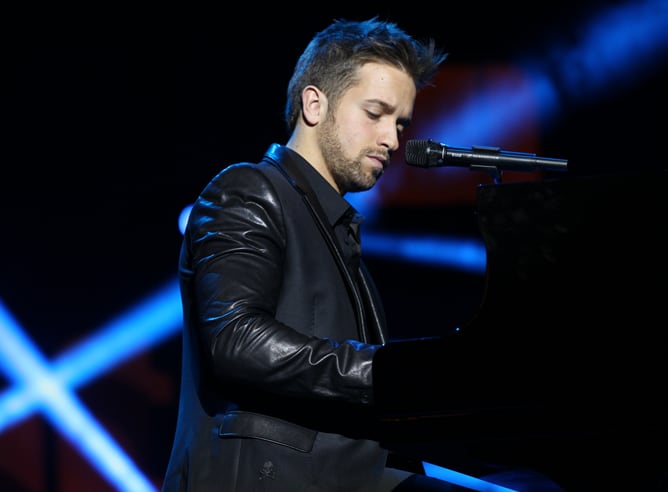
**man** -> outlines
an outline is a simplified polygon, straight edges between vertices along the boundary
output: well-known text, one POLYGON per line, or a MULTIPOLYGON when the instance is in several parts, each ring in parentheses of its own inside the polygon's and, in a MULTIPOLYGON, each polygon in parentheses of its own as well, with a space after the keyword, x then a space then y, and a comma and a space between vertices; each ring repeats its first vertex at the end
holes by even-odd
POLYGON ((182 379, 178 424, 162 491, 367 491, 418 490, 418 484, 444 487, 430 490, 453 490, 447 483, 405 471, 386 467, 387 453, 374 439, 374 356, 388 339, 381 303, 360 257, 357 235, 360 217, 343 195, 371 188, 386 170, 404 129, 410 124, 417 91, 429 83, 446 55, 430 43, 417 42, 394 24, 373 19, 361 22, 336 21, 315 36, 299 59, 289 84, 285 116, 290 136, 286 145, 272 145, 259 163, 240 163, 226 167, 203 190, 192 210, 179 261, 184 318, 182 379))

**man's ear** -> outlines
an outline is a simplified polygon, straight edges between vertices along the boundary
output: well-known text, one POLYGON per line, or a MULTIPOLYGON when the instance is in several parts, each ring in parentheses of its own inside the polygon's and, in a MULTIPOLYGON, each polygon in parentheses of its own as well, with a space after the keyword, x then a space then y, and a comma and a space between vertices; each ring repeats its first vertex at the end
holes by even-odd
POLYGON ((325 95, 316 87, 312 85, 308 85, 302 92, 302 109, 304 119, 309 126, 317 125, 325 116, 327 109, 327 100, 325 95))

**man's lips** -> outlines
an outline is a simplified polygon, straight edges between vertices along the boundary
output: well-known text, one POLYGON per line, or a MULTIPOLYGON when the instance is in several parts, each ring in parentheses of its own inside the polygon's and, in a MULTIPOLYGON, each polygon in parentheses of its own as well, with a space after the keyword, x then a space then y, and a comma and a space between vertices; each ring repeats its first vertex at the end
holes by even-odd
POLYGON ((370 155, 369 158, 375 161, 384 169, 388 166, 389 162, 389 157, 385 156, 374 155, 370 155))

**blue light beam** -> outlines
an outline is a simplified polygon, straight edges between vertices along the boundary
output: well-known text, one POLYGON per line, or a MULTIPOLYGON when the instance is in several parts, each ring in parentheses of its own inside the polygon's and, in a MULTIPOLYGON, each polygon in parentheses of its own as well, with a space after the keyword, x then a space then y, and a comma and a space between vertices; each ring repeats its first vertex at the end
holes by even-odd
MULTIPOLYGON (((178 282, 172 281, 139 305, 102 328, 85 341, 60 355, 52 365, 51 376, 59 385, 72 389, 77 388, 124 361, 149 348, 180 330, 182 321, 182 314, 178 282)), ((38 396, 21 385, 17 385, 0 395, 0 432, 31 414, 39 402, 38 396)), ((13 327, 13 332, 17 332, 18 328, 15 323, 10 324, 10 319, 6 312, 4 317, 0 317, 0 331, 4 325, 13 327)))
POLYGON ((515 490, 499 485, 446 468, 423 461, 423 467, 427 476, 433 477, 451 483, 465 487, 469 489, 481 492, 518 492, 515 490))
POLYGON ((486 267, 486 249, 483 241, 470 238, 458 238, 442 236, 410 236, 403 234, 388 234, 367 232, 363 235, 362 239, 365 255, 396 258, 409 262, 433 264, 437 266, 448 267, 479 274, 484 274, 486 267))
POLYGON ((668 61, 668 0, 646 0, 616 5, 603 11, 582 26, 576 36, 577 44, 570 47, 567 42, 560 42, 553 47, 548 58, 561 88, 569 99, 582 101, 622 88, 657 69, 662 69, 668 61))
MULTIPOLYGON (((25 335, 4 304, 0 300, 0 338, 3 342, 0 346, 0 363, 3 370, 17 386, 4 396, 1 408, 9 411, 6 415, 17 417, 27 415, 26 409, 40 410, 47 418, 89 461, 106 479, 120 490, 131 492, 154 492, 155 488, 86 409, 67 389, 61 380, 61 375, 55 373, 34 345, 25 335)), ((110 348, 117 353, 116 361, 128 355, 117 351, 124 345, 119 340, 133 340, 125 335, 129 332, 142 330, 129 330, 127 325, 120 329, 121 337, 109 336, 114 330, 104 332, 110 348)), ((105 368, 109 358, 102 358, 101 368, 105 368)), ((155 332, 148 330, 149 339, 155 340, 155 332)), ((87 377, 79 377, 74 380, 85 381, 87 377)), ((61 371, 63 374, 77 374, 70 371, 61 371)), ((83 360, 92 361, 87 353, 83 360)), ((0 412, 0 419, 5 414, 0 412)), ((86 366, 91 367, 90 361, 86 366)))

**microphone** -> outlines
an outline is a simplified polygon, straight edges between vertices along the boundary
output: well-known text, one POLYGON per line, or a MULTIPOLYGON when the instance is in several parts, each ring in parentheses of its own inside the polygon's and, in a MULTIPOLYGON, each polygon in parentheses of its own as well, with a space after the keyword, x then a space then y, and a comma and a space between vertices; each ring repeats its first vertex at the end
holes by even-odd
POLYGON ((566 170, 568 161, 564 159, 539 157, 534 154, 528 153, 506 151, 496 147, 475 146, 469 147, 454 147, 443 144, 430 139, 424 140, 407 140, 405 150, 405 159, 407 164, 419 167, 428 168, 446 166, 459 166, 468 167, 473 171, 483 171, 492 172, 497 175, 503 170, 524 172, 537 170, 560 171, 566 170))

